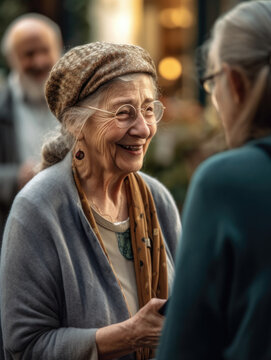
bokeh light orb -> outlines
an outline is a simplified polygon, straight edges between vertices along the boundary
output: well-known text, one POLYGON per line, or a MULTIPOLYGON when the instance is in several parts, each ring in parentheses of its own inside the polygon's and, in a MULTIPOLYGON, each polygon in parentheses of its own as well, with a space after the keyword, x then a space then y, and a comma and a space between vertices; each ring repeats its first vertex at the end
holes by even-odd
POLYGON ((180 62, 177 58, 173 57, 166 57, 162 59, 159 64, 158 67, 159 72, 162 77, 168 80, 175 80, 179 78, 181 76, 182 72, 182 66, 180 62))

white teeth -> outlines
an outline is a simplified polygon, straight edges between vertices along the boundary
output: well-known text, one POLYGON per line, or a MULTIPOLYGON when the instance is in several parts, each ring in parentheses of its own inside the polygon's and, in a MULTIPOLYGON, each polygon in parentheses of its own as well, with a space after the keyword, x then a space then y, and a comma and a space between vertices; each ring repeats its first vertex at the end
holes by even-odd
POLYGON ((125 146, 127 145, 121 145, 122 147, 128 150, 134 151, 138 151, 137 150, 141 149, 142 146, 140 145, 131 145, 125 146))

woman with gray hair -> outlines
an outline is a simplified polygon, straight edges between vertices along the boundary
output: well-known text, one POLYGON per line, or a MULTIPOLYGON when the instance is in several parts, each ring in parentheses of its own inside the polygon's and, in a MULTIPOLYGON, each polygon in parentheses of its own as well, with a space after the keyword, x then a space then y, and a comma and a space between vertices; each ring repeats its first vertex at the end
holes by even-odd
POLYGON ((209 42, 208 61, 206 75, 202 80, 203 87, 211 94, 212 100, 222 120, 227 141, 231 149, 215 156, 203 163, 196 172, 190 185, 182 215, 183 225, 183 234, 179 249, 176 270, 176 278, 157 359, 169 360, 173 359, 192 360, 264 360, 271 359, 270 337, 271 331, 271 241, 271 100, 271 1, 251 1, 239 4, 216 22, 209 42))
POLYGON ((98 42, 77 47, 66 53, 53 68, 46 85, 46 96, 49 107, 61 124, 59 133, 43 146, 42 170, 16 197, 6 226, 3 243, 1 263, 1 311, 4 347, 6 359, 49 360, 110 359, 148 359, 153 357, 153 351, 157 345, 164 318, 159 312, 167 297, 173 275, 173 260, 180 227, 178 211, 170 194, 157 180, 140 172, 148 146, 157 129, 157 124, 162 118, 164 107, 157 98, 156 71, 153 61, 146 51, 138 46, 103 43, 98 42))

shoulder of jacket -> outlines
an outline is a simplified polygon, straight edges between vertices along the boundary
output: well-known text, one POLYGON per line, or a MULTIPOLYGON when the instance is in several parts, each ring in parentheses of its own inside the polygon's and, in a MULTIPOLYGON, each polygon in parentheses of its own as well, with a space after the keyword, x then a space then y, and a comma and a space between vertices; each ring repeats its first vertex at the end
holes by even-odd
POLYGON ((240 182, 243 183, 244 176, 248 173, 252 174, 253 170, 253 163, 260 168, 261 162, 264 157, 263 151, 253 145, 253 146, 247 144, 239 148, 225 151, 212 156, 201 163, 195 171, 190 182, 190 187, 197 184, 197 188, 201 188, 202 191, 209 189, 222 188, 225 186, 227 187, 231 184, 235 184, 237 187, 240 182))
POLYGON ((167 192, 168 190, 166 188, 159 180, 152 176, 140 171, 138 173, 143 179, 149 187, 152 192, 166 191, 167 192))

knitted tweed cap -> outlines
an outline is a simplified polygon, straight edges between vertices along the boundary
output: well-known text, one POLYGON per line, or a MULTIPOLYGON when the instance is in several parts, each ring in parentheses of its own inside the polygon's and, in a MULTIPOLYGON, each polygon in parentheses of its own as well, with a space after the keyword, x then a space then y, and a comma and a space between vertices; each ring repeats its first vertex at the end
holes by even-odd
POLYGON ((45 93, 47 102, 52 113, 59 119, 64 109, 74 105, 79 101, 93 93, 102 85, 113 78, 124 75, 134 73, 148 73, 156 80, 157 76, 154 63, 148 52, 138 46, 127 44, 117 44, 102 42, 96 42, 76 47, 67 52, 54 66, 51 71, 45 87, 45 93))

